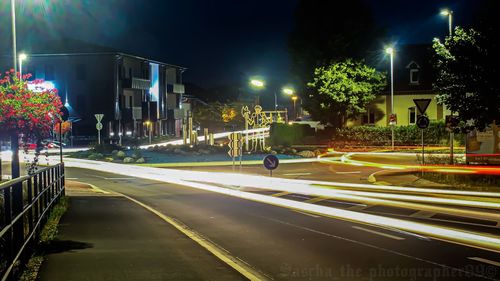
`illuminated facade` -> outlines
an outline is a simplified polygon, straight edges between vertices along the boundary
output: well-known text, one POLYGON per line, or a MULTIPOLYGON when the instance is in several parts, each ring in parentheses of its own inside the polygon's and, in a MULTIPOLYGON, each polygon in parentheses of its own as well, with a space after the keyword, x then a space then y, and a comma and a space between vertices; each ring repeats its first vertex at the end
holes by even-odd
MULTIPOLYGON (((444 120, 445 116, 451 113, 443 106, 437 104, 436 95, 432 88, 432 83, 434 80, 434 72, 431 64, 432 52, 432 46, 423 44, 421 45, 405 45, 395 50, 394 57, 394 112, 397 116, 397 125, 414 125, 418 116, 418 112, 412 99, 432 99, 426 112, 431 121, 444 120)), ((389 126, 389 118, 391 107, 391 98, 388 84, 387 90, 379 94, 375 100, 368 107, 366 113, 361 116, 356 120, 348 122, 348 126, 362 125, 389 126)), ((389 75, 389 66, 388 57, 386 61, 383 60, 378 63, 381 65, 387 65, 387 68, 381 69, 389 75)))
MULTIPOLYGON (((30 73, 34 76, 29 79, 42 79, 46 81, 44 85, 57 88, 62 99, 68 103, 81 120, 73 126, 73 133, 76 141, 88 142, 93 140, 96 134, 94 113, 104 113, 103 122, 104 126, 103 135, 107 138, 117 140, 120 135, 126 137, 143 137, 149 134, 147 127, 151 127, 153 136, 166 135, 179 135, 182 128, 182 117, 181 104, 184 87, 182 83, 182 75, 185 68, 131 55, 118 52, 96 52, 80 53, 31 54, 23 63, 24 73, 30 73), (151 126, 144 125, 147 121, 151 122, 151 126)), ((0 64, 1 69, 10 69, 11 57, 0 57, 0 64)))

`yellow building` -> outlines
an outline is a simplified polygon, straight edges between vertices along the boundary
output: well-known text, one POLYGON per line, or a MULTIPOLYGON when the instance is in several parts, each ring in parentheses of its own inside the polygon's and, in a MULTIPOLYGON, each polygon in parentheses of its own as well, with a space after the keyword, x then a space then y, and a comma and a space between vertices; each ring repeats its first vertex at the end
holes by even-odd
MULTIPOLYGON (((437 104, 436 94, 432 89, 432 83, 434 79, 433 69, 430 61, 432 53, 431 45, 407 45, 395 50, 394 57, 394 112, 397 117, 397 125, 414 125, 418 115, 418 111, 412 99, 430 99, 431 101, 425 113, 431 121, 444 120, 449 111, 443 106, 437 104)), ((390 86, 389 82, 385 91, 379 94, 375 100, 369 105, 365 114, 356 120, 348 122, 348 126, 364 125, 385 126, 389 126, 389 116, 391 112, 391 103, 390 86)), ((388 81, 390 78, 389 63, 387 58, 387 65, 388 81)))

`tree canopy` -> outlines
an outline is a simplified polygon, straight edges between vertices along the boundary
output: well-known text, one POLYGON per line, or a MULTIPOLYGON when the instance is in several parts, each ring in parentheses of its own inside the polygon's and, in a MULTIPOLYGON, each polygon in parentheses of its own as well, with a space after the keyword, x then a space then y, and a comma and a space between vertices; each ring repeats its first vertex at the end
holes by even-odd
POLYGON ((368 104, 375 99, 377 93, 381 91, 386 85, 386 78, 384 74, 366 65, 362 62, 349 59, 344 61, 333 63, 327 66, 323 66, 316 68, 312 82, 308 83, 308 87, 313 90, 307 100, 308 102, 305 106, 315 120, 330 124, 336 127, 342 127, 348 118, 353 118, 362 113, 364 113, 368 104))
POLYGON ((446 39, 443 43, 435 38, 433 45, 435 52, 434 66, 437 72, 437 78, 434 84, 434 88, 438 92, 437 101, 447 106, 450 110, 458 115, 462 129, 476 127, 481 129, 491 124, 494 120, 499 121, 500 99, 500 88, 497 82, 498 77, 497 62, 493 57, 497 51, 482 34, 472 28, 467 30, 457 27, 453 36, 446 39))

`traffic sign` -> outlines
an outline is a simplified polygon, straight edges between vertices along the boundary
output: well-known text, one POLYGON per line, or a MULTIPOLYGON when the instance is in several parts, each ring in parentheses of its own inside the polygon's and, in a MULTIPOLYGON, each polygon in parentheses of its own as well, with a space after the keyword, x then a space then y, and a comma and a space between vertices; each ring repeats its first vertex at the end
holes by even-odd
POLYGON ((424 114, 429 105, 431 101, 431 99, 413 99, 414 102, 420 114, 424 114))
POLYGON ((273 171, 271 170, 275 170, 278 167, 279 163, 279 159, 274 155, 267 155, 263 160, 264 167, 268 170, 273 171))
POLYGON ((95 114, 95 118, 98 120, 96 121, 100 123, 103 118, 104 114, 95 114))
POLYGON ((239 156, 242 155, 242 148, 241 150, 242 144, 242 134, 238 132, 233 132, 228 136, 229 140, 229 141, 228 145, 230 149, 228 152, 229 155, 234 158, 239 156))
POLYGON ((96 129, 100 131, 100 129, 101 131, 103 127, 102 123, 97 123, 96 125, 96 129))
POLYGON ((426 116, 419 116, 416 123, 417 127, 421 129, 425 129, 428 128, 430 121, 428 117, 426 116))
POLYGON ((390 114, 389 119, 389 124, 392 125, 396 125, 397 123, 397 115, 395 114, 390 114))

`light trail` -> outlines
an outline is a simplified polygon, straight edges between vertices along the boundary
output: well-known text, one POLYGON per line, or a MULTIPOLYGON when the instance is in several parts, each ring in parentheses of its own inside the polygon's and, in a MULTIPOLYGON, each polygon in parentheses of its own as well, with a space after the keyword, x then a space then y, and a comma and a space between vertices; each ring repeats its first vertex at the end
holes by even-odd
POLYGON ((436 226, 375 215, 295 201, 211 185, 206 183, 233 185, 239 186, 243 183, 247 186, 285 191, 304 194, 324 195, 328 197, 332 195, 341 196, 345 198, 382 201, 383 199, 370 198, 340 193, 334 190, 316 187, 306 184, 302 181, 237 174, 213 173, 163 169, 93 161, 72 159, 65 164, 69 167, 75 167, 119 174, 131 177, 143 178, 202 189, 237 197, 313 213, 350 221, 382 227, 394 228, 419 234, 454 243, 470 246, 500 253, 500 238, 476 232, 463 231, 456 229, 436 226), (202 181, 207 183, 193 182, 202 181))
MULTIPOLYGON (((414 156, 419 154, 397 153, 371 153, 354 152, 350 153, 346 153, 340 157, 340 162, 346 164, 358 166, 375 167, 384 169, 401 170, 415 170, 427 172, 452 173, 472 174, 489 175, 500 175, 500 169, 496 166, 486 166, 450 165, 411 165, 393 164, 364 161, 351 159, 350 157, 357 155, 381 155, 388 156, 395 155, 414 156)), ((321 160, 326 163, 338 163, 338 160, 328 158, 328 156, 333 154, 326 154, 322 156, 321 160)), ((339 153, 335 153, 334 155, 339 153)))
MULTIPOLYGON (((141 149, 146 149, 150 147, 158 146, 175 145, 180 145, 184 144, 183 139, 179 139, 181 140, 168 141, 166 142, 140 146, 141 149)), ((257 133, 267 133, 269 130, 269 128, 261 128, 257 129, 245 130, 239 131, 235 131, 235 132, 244 134, 248 133, 250 134, 257 133)), ((232 132, 221 132, 223 133, 218 133, 214 134, 214 139, 227 138, 232 132)), ((199 136, 197 141, 204 141, 204 136, 199 136)))

